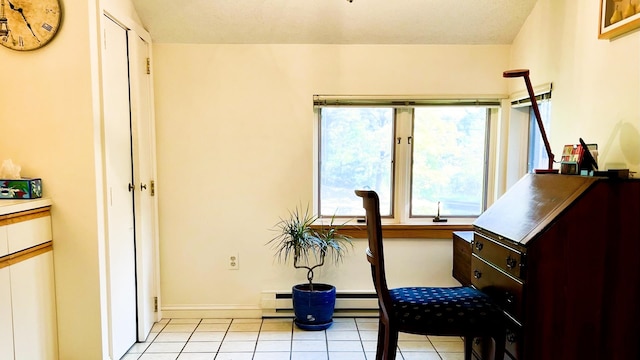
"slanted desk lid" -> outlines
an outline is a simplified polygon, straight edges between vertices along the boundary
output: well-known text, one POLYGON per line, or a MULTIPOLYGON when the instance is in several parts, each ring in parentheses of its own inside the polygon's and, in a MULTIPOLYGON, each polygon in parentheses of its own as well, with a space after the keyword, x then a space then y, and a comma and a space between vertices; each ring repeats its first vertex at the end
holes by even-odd
POLYGON ((524 245, 543 230, 573 202, 590 188, 600 178, 570 175, 548 174, 527 174, 502 196, 473 223, 474 227, 480 228, 510 240, 524 245))

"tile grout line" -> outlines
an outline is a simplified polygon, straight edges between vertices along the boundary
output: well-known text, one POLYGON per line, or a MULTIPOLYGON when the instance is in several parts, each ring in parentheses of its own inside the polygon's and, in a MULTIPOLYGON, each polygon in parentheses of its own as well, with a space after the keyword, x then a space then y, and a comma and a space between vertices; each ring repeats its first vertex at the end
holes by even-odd
POLYGON ((220 344, 216 353, 214 357, 214 360, 218 359, 219 354, 220 356, 220 351, 224 342, 225 338, 226 339, 232 325, 235 319, 233 317, 227 326, 227 327, 224 335, 220 342, 220 344))
POLYGON ((256 355, 258 344, 260 337, 261 331, 262 333, 262 328, 264 323, 264 319, 261 319, 260 326, 258 330, 258 334, 256 338, 256 343, 255 341, 254 347, 251 358, 252 358, 252 360, 256 357, 256 355))
POLYGON ((202 322, 203 320, 201 317, 199 321, 196 325, 193 330, 188 337, 187 340, 182 348, 178 354, 178 359, 180 356, 183 352, 193 335, 196 331, 196 330, 202 322))
POLYGON ((361 336, 358 322, 355 317, 354 319, 356 330, 356 332, 358 336, 359 342, 360 340, 360 345, 362 349, 363 354, 365 359, 367 359, 366 350, 364 347, 362 336, 361 336))
MULTIPOLYGON (((291 338, 289 349, 289 360, 293 360, 293 341, 295 326, 294 320, 291 321, 291 326, 290 330, 291 338)), ((263 321, 264 323, 264 318, 263 321)))

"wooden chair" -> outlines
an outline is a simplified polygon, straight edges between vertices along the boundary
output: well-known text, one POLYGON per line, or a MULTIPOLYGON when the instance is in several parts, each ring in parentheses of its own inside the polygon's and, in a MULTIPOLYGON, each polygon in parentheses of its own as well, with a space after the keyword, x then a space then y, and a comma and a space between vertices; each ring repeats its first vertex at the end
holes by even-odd
POLYGON ((473 337, 492 337, 495 342, 495 359, 503 359, 504 355, 506 322, 502 310, 493 303, 487 295, 471 287, 408 287, 389 289, 386 282, 382 233, 379 208, 379 198, 375 192, 356 190, 356 194, 363 199, 363 203, 366 213, 369 246, 366 253, 371 266, 373 280, 378 297, 380 310, 376 360, 394 360, 396 356, 398 332, 402 332, 425 335, 464 336, 465 360, 470 360, 473 337))

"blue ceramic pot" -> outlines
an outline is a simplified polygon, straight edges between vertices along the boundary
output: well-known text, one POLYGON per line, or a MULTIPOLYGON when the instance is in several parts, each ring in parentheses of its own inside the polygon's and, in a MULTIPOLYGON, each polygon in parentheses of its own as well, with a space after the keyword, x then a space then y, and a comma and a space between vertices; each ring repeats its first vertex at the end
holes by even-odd
POLYGON ((336 294, 336 287, 326 284, 299 284, 292 287, 292 297, 295 316, 295 324, 300 328, 304 330, 324 330, 331 326, 335 306, 336 294))

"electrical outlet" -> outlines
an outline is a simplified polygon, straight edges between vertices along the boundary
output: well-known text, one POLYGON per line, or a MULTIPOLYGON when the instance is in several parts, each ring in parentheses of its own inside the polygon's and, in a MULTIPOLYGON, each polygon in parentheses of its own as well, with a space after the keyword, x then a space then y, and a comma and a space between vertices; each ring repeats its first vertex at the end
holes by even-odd
POLYGON ((228 265, 228 269, 231 270, 238 270, 239 268, 239 255, 237 253, 229 255, 228 260, 229 261, 228 265))

